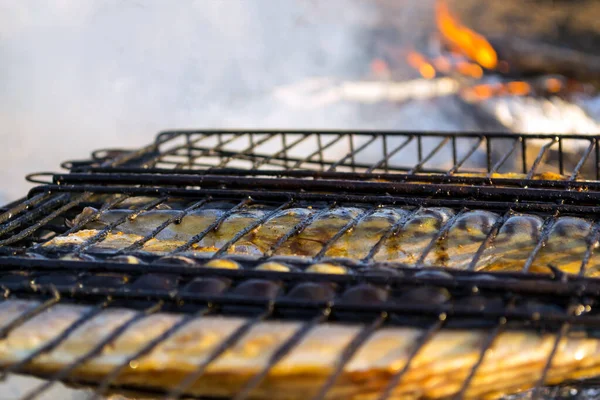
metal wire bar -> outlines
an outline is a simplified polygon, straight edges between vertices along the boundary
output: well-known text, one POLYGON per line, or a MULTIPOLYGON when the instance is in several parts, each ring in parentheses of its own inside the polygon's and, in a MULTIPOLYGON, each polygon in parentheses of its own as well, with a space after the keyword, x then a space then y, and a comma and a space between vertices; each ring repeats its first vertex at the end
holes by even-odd
MULTIPOLYGON (((97 193, 107 193, 122 192, 139 195, 154 195, 158 193, 177 197, 194 198, 208 196, 217 196, 229 199, 251 197, 256 200, 281 201, 286 201, 292 198, 297 200, 334 202, 341 203, 375 203, 383 205, 390 204, 412 206, 443 207, 464 207, 472 209, 501 210, 506 210, 510 208, 518 212, 530 212, 553 213, 558 211, 562 213, 579 214, 587 216, 600 214, 600 206, 584 204, 558 204, 545 201, 506 201, 504 196, 497 198, 483 198, 478 200, 449 198, 445 196, 441 198, 422 197, 390 194, 382 195, 335 193, 310 193, 293 191, 268 191, 220 189, 183 189, 168 187, 158 189, 149 187, 127 187, 99 185, 50 185, 51 190, 73 193, 92 190, 97 193)), ((576 193, 575 190, 561 193, 576 193)), ((36 187, 31 192, 36 193, 36 187)))
POLYGON ((25 312, 18 317, 14 319, 0 329, 0 339, 5 339, 8 335, 12 331, 26 322, 58 303, 61 299, 60 294, 56 291, 53 292, 53 298, 47 300, 41 303, 37 306, 25 312))
MULTIPOLYGON (((356 154, 363 150, 376 140, 380 136, 374 135, 367 141, 357 148, 355 150, 352 145, 350 151, 344 156, 340 159, 333 163, 327 171, 335 171, 337 167, 341 165, 343 166, 345 161, 349 158, 354 158, 356 154)), ((352 163, 353 171, 355 171, 355 164, 354 160, 352 163)))
POLYGON ((526 179, 530 179, 534 176, 535 171, 541 162, 547 150, 556 143, 556 139, 552 139, 552 140, 541 147, 537 156, 532 166, 527 174, 527 175, 526 179))
MULTIPOLYGON (((283 153, 283 157, 287 159, 288 155, 287 135, 283 134, 281 135, 282 149, 282 150, 274 155, 272 156, 277 157, 283 153)), ((288 165, 287 161, 285 161, 284 164, 284 169, 287 169, 288 165)), ((305 139, 311 135, 306 135, 302 137, 301 138, 301 139, 305 139)), ((259 164, 256 168, 257 168, 261 167, 260 166, 259 164)))
POLYGON ((162 196, 147 203, 138 208, 128 215, 124 215, 124 216, 107 225, 96 234, 92 236, 76 247, 73 251, 74 254, 80 254, 96 243, 104 239, 114 228, 128 220, 132 220, 144 212, 157 206, 168 200, 169 196, 162 196))
MULTIPOLYGON (((0 224, 4 224, 8 220, 12 218, 22 212, 28 210, 32 207, 37 205, 43 202, 52 196, 52 192, 48 192, 44 193, 41 193, 29 199, 27 199, 17 204, 4 212, 0 216, 0 224)), ((29 211, 26 215, 30 215, 33 211, 29 211)), ((4 225, 1 225, 0 229, 3 229, 4 225)))
POLYGON ((559 215, 558 211, 554 216, 545 220, 542 229, 539 241, 538 242, 530 254, 523 267, 522 272, 524 273, 528 273, 530 268, 534 261, 541 248, 544 247, 552 228, 557 220, 559 215))
MULTIPOLYGON (((434 182, 427 184, 422 183, 417 184, 404 182, 368 181, 337 179, 316 179, 310 180, 297 178, 277 179, 262 177, 248 177, 236 175, 215 175, 209 174, 198 176, 183 174, 156 175, 150 174, 69 174, 61 177, 61 184, 90 184, 97 183, 104 184, 111 183, 117 185, 146 185, 167 190, 175 190, 174 186, 202 186, 203 190, 226 187, 232 194, 233 190, 252 189, 261 194, 267 191, 280 192, 286 190, 309 193, 325 193, 339 195, 350 193, 356 194, 360 193, 385 195, 418 196, 461 198, 474 198, 482 202, 496 199, 510 199, 514 203, 521 201, 542 201, 548 203, 552 201, 574 202, 595 205, 600 197, 599 191, 591 191, 589 187, 582 191, 547 188, 532 189, 525 187, 498 187, 490 185, 459 185, 434 182)), ((184 193, 192 194, 192 189, 184 189, 184 193)), ((129 194, 130 188, 120 190, 129 194)))
MULTIPOLYGON (((569 330, 571 325, 570 323, 565 321, 558 332, 554 341, 553 346, 542 371, 540 377, 536 383, 533 389, 532 395, 532 399, 540 399, 541 397, 540 389, 544 385, 547 375, 549 372, 554 358, 557 352, 561 340, 565 337, 569 330)), ((575 314, 577 309, 579 306, 576 296, 570 299, 570 304, 567 311, 567 315, 571 316, 575 314)), ((568 279, 565 275, 565 280, 568 279)))
MULTIPOLYGON (((159 162, 163 162, 164 157, 175 153, 184 147, 180 145, 168 150, 162 152, 154 158, 141 165, 144 166, 155 165, 159 162)), ((225 146, 230 143, 234 141, 245 134, 244 132, 235 132, 232 137, 224 141, 220 141, 218 145, 212 148, 213 151, 218 151, 225 146)), ((200 138, 190 142, 188 146, 187 142, 186 145, 193 149, 193 146, 206 138, 210 137, 212 135, 209 133, 203 133, 200 138)), ((199 155, 195 155, 194 159, 211 153, 211 149, 208 149, 199 155)))
POLYGON ((49 380, 30 391, 23 396, 20 400, 32 400, 36 398, 44 392, 49 389, 57 382, 66 378, 77 368, 98 355, 103 351, 105 347, 116 339, 126 331, 131 326, 138 321, 153 313, 158 312, 164 303, 159 302, 154 305, 141 312, 137 313, 128 319, 99 342, 94 348, 78 357, 75 361, 66 366, 54 374, 49 380))
POLYGON ((206 228, 201 232, 197 234, 190 239, 184 244, 178 247, 174 250, 168 254, 171 255, 188 250, 192 245, 200 241, 209 233, 213 230, 215 230, 228 218, 232 215, 246 206, 252 203, 253 200, 249 197, 244 199, 232 208, 225 212, 206 228))
MULTIPOLYGON (((387 136, 383 136, 382 139, 383 154, 387 157, 389 156, 387 138, 387 136)), ((387 158, 385 161, 384 159, 385 171, 385 172, 389 172, 389 164, 387 158)), ((366 171, 371 172, 373 167, 371 167, 371 168, 366 171)))
POLYGON ((329 391, 334 385, 348 363, 354 355, 368 339, 388 318, 388 314, 384 312, 375 319, 371 324, 364 326, 361 330, 342 351, 340 356, 336 363, 336 366, 333 372, 321 387, 316 395, 311 399, 316 400, 323 400, 329 391))
POLYGON ((55 207, 65 203, 69 198, 69 196, 65 194, 66 195, 61 195, 54 198, 51 198, 46 202, 37 208, 9 222, 3 224, 0 228, 0 235, 4 235, 25 224, 41 215, 43 215, 55 207))
POLYGON ((355 227, 360 223, 377 211, 380 207, 375 207, 368 210, 363 210, 360 215, 352 219, 333 236, 323 244, 321 250, 312 258, 316 261, 320 260, 324 256, 331 246, 345 234, 351 230, 355 227))
POLYGON ((371 249, 367 255, 367 256, 363 258, 362 262, 367 263, 377 254, 383 245, 391 236, 396 235, 401 231, 410 220, 414 218, 417 214, 423 210, 423 207, 418 207, 402 216, 396 223, 392 224, 390 228, 386 232, 371 249))
POLYGON ((92 308, 71 324, 68 327, 55 337, 38 348, 23 359, 16 363, 1 369, 0 376, 0 380, 4 380, 8 374, 19 372, 24 367, 39 356, 53 350, 62 343, 78 328, 85 323, 93 318, 105 309, 105 307, 111 302, 108 300, 97 306, 92 308))
POLYGON ((590 259, 594 249, 595 245, 600 238, 600 222, 596 222, 591 230, 587 240, 588 242, 581 265, 581 266, 577 276, 582 277, 585 275, 585 271, 590 259))
POLYGON ((459 400, 463 399, 467 391, 479 368, 482 364, 486 354, 498 336, 502 331, 506 323, 506 318, 501 318, 499 322, 491 331, 484 342, 482 347, 480 350, 477 361, 475 363, 471 368, 466 378, 463 382, 460 389, 454 398, 455 400, 459 400))
POLYGON ((233 400, 243 400, 249 397, 252 391, 260 384, 275 366, 278 363, 296 347, 303 338, 316 326, 328 318, 331 310, 327 307, 315 317, 301 325, 285 342, 281 344, 269 358, 266 365, 262 368, 260 372, 253 376, 233 398, 233 400))
POLYGON ((210 306, 188 315, 183 317, 176 323, 165 331, 144 345, 144 346, 134 353, 126 358, 123 362, 116 366, 109 374, 104 377, 96 387, 93 393, 89 397, 90 400, 99 399, 108 389, 111 384, 130 363, 131 362, 148 354, 152 351, 159 345, 167 340, 191 322, 196 320, 208 314, 213 310, 210 306))
POLYGON ((413 168, 408 171, 408 174, 413 174, 421 169, 423 165, 427 162, 440 150, 446 145, 450 138, 451 137, 446 137, 428 154, 423 159, 422 157, 422 153, 419 158, 420 160, 413 168))
POLYGON ((221 342, 211 353, 198 367, 195 371, 191 373, 166 395, 165 400, 177 400, 199 379, 203 376, 208 366, 224 353, 232 347, 236 345, 243 336, 250 331, 250 329, 260 322, 272 315, 274 309, 272 301, 265 311, 257 316, 249 320, 243 324, 221 342))
POLYGON ((422 267, 426 258, 436 245, 439 241, 444 239, 454 224, 463 214, 467 212, 467 208, 463 208, 460 212, 457 213, 452 217, 447 220, 445 224, 443 224, 433 238, 421 253, 416 263, 417 268, 422 267))
POLYGON ((522 169, 522 173, 526 175, 528 170, 527 165, 527 140, 521 140, 521 155, 522 169))
MULTIPOLYGON (((467 161, 480 146, 483 141, 484 141, 484 137, 480 137, 476 144, 469 149, 469 150, 458 162, 454 162, 454 164, 452 168, 445 174, 450 175, 451 175, 457 172, 460 167, 467 161)), ((453 148, 454 150, 456 145, 456 143, 453 148)), ((453 139, 455 138, 453 135, 453 139)))
POLYGON ((596 171, 595 178, 596 180, 600 180, 600 143, 597 137, 594 139, 595 151, 595 173, 596 171))
POLYGON ((591 140, 590 144, 585 151, 579 161, 576 165, 570 177, 569 176, 569 181, 575 181, 577 178, 581 169, 589 157, 590 154, 594 147, 595 143, 591 140))
POLYGON ((291 169, 295 169, 300 167, 303 163, 308 162, 316 155, 320 155, 321 165, 324 165, 323 156, 323 151, 334 145, 336 143, 340 141, 344 136, 343 134, 339 134, 338 136, 328 143, 324 145, 320 145, 318 149, 310 154, 306 157, 297 161, 294 165, 292 165, 291 169))
POLYGON ((446 320, 446 315, 442 314, 424 333, 419 336, 409 353, 405 364, 402 368, 393 374, 385 388, 377 400, 386 400, 391 397, 393 390, 397 388, 405 374, 409 371, 412 363, 421 350, 442 328, 446 320))
POLYGON ((279 213, 284 210, 290 207, 294 204, 294 200, 292 199, 278 207, 274 210, 266 214, 262 217, 256 220, 237 233, 228 241, 217 250, 211 258, 216 258, 221 256, 226 253, 231 246, 252 230, 257 229, 279 213))
POLYGON ((513 209, 509 209, 505 214, 498 218, 486 236, 486 237, 477 250, 466 269, 470 271, 475 270, 478 262, 481 258, 485 250, 491 247, 491 244, 495 239, 501 228, 508 219, 514 215, 513 209))
MULTIPOLYGON (((317 150, 319 157, 319 162, 321 166, 321 171, 325 170, 324 169, 324 157, 323 152, 324 150, 322 138, 322 135, 318 134, 317 135, 317 150)), ((292 169, 294 168, 293 166, 292 169)))
POLYGON ((531 396, 532 399, 540 399, 541 397, 540 389, 543 386, 548 373, 551 367, 552 362, 557 351, 561 340, 567 333, 570 328, 570 324, 564 323, 561 328, 557 334, 550 353, 545 364, 540 377, 536 383, 531 396))
POLYGON ((185 216, 191 212, 204 206, 204 205, 212 200, 212 196, 208 196, 208 197, 199 201, 195 203, 183 210, 178 214, 168 219, 158 226, 150 233, 143 238, 139 240, 127 247, 123 249, 118 251, 117 254, 124 254, 129 253, 138 249, 142 247, 146 243, 150 240, 154 238, 162 231, 168 226, 172 224, 182 220, 185 216))
MULTIPOLYGON (((501 168, 508 159, 513 153, 515 151, 519 144, 523 139, 521 138, 516 138, 518 139, 514 139, 511 149, 504 154, 501 158, 489 171, 487 175, 489 177, 490 177, 500 168, 501 168)), ((488 140, 489 142, 489 137, 488 140)))
POLYGON ((385 145, 384 153, 384 157, 367 169, 366 173, 372 173, 373 170, 376 169, 383 164, 385 164, 385 169, 387 172, 389 167, 388 165, 389 161, 393 156, 399 152, 405 147, 414 139, 414 135, 410 135, 405 141, 388 153, 387 150, 387 137, 385 136, 383 137, 383 141, 385 145))
POLYGON ((285 242, 293 236, 297 235, 303 231, 307 227, 315 221, 335 207, 337 203, 333 202, 328 206, 317 212, 311 214, 304 218, 291 229, 284 235, 277 240, 277 242, 266 251, 262 258, 268 258, 272 256, 285 242))
MULTIPOLYGON (((558 163, 559 161, 559 171, 560 175, 564 175, 564 157, 563 140, 560 136, 558 139, 558 144, 559 158, 558 163)), ((593 141, 591 141, 591 144, 593 148, 593 141)))
POLYGON ((111 199, 103 203, 99 209, 92 213, 83 217, 80 221, 79 221, 61 236, 66 236, 72 233, 76 232, 80 230, 87 224, 98 219, 103 213, 122 202, 130 197, 130 195, 124 194, 115 194, 111 199))
POLYGON ((279 134, 277 133, 273 133, 266 136, 255 142, 251 142, 249 147, 248 147, 235 155, 224 158, 217 166, 217 168, 224 167, 232 160, 236 158, 239 155, 245 155, 250 153, 257 147, 270 140, 279 134))
POLYGON ((286 144, 286 135, 282 133, 282 140, 284 141, 283 148, 277 152, 270 155, 257 162, 254 166, 254 168, 259 168, 263 165, 270 162, 271 160, 276 159, 283 154, 283 158, 287 160, 289 155, 287 155, 288 151, 294 147, 312 136, 311 134, 304 135, 290 144, 286 144))

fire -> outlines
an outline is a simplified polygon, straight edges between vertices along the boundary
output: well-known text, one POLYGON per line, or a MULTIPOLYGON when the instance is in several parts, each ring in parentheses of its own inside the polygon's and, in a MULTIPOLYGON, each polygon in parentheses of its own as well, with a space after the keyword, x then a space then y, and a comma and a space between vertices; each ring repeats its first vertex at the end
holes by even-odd
POLYGON ((498 58, 496 52, 488 41, 481 35, 463 26, 456 20, 451 15, 445 0, 439 0, 436 4, 436 22, 439 30, 443 37, 451 46, 455 47, 472 60, 476 62, 483 67, 489 69, 495 69, 498 64, 498 58))
POLYGON ((407 58, 409 65, 418 70, 421 75, 422 76, 427 79, 432 79, 436 77, 436 70, 432 64, 427 61, 423 55, 414 51, 410 51, 407 58))
POLYGON ((495 97, 504 95, 523 96, 530 95, 533 91, 533 89, 529 83, 522 81, 511 81, 513 82, 489 84, 481 84, 466 88, 461 93, 464 98, 471 101, 480 101, 495 97))

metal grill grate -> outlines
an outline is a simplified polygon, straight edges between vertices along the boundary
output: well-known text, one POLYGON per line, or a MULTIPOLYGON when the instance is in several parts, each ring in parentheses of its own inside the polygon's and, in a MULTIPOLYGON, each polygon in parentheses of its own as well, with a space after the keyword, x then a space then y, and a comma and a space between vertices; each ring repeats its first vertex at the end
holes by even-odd
POLYGON ((22 398, 35 399, 58 381, 81 381, 77 369, 95 359, 138 322, 162 311, 186 316, 135 351, 92 385, 97 394, 129 388, 117 379, 137 360, 168 340, 192 321, 215 315, 242 316, 246 321, 214 348, 210 355, 177 385, 160 394, 154 388, 137 385, 134 390, 179 398, 254 327, 269 321, 300 321, 296 330, 276 348, 264 366, 250 376, 236 393, 239 400, 255 394, 272 372, 312 331, 333 322, 360 328, 340 351, 330 373, 309 397, 328 398, 344 379, 350 361, 376 333, 390 326, 417 326, 421 331, 409 350, 405 366, 388 376, 373 398, 395 398, 394 390, 411 370, 413 361, 432 340, 446 330, 479 329, 487 333, 468 372, 454 393, 459 399, 468 395, 489 350, 503 333, 519 329, 554 334, 553 344, 542 367, 533 376, 534 396, 542 395, 541 386, 551 382, 552 362, 563 338, 585 334, 593 338, 600 320, 595 308, 600 285, 594 278, 600 266, 597 250, 600 234, 598 216, 598 136, 543 136, 460 134, 316 132, 169 132, 159 135, 155 143, 136 151, 107 150, 94 153, 92 160, 67 162, 70 173, 32 175, 33 182, 50 175, 51 181, 33 189, 25 200, 8 205, 0 216, 0 281, 7 299, 37 299, 37 306, 0 329, 5 338, 36 315, 63 304, 84 304, 94 306, 55 337, 22 360, 3 367, 3 375, 27 372, 49 379, 22 398), (36 359, 59 347, 79 327, 118 306, 138 311, 71 363, 50 374, 29 368, 36 359), (407 258, 382 257, 402 234, 414 235, 413 221, 431 221, 443 215, 428 235, 422 235, 407 258), (213 213, 213 218, 159 251, 148 250, 189 217, 213 213), (258 235, 276 218, 290 211, 296 216, 263 247, 247 251, 248 235, 258 235), (484 214, 490 221, 459 256, 451 252, 459 233, 471 230, 468 220, 481 221, 484 214), (331 293, 330 298, 293 297, 294 289, 304 284, 325 285, 331 293), (336 221, 317 243, 293 248, 299 237, 319 235, 319 221, 336 221), (194 286, 195 279, 216 278, 227 281, 221 291, 211 292, 194 286), (375 216, 385 222, 367 242, 357 235, 375 216), (519 225, 532 230, 528 244, 506 241, 519 225), (134 236, 126 227, 154 215, 163 216, 134 236), (344 254, 342 244, 353 240, 361 239, 361 254, 344 254), (264 269, 266 262, 278 262, 286 271, 264 269), (501 261, 490 262, 490 251, 499 251, 501 261), (245 285, 255 287, 252 295, 239 289, 245 285), (244 216, 243 223, 228 226, 238 216, 244 216), (217 240, 213 237, 228 228, 231 232, 217 240), (314 274, 316 264, 325 269, 326 274, 314 274))

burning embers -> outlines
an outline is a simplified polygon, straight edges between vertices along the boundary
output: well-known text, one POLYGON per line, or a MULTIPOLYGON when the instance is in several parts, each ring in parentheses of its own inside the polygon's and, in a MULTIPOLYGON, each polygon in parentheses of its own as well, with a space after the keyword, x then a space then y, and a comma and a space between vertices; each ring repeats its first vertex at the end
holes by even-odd
POLYGON ((464 26, 451 15, 445 0, 439 0, 436 5, 436 23, 440 33, 449 46, 454 50, 465 55, 483 67, 492 70, 498 66, 498 57, 493 47, 484 37, 464 26))
POLYGON ((484 36, 465 26, 451 13, 446 0, 438 0, 435 9, 435 18, 437 30, 437 34, 434 41, 435 45, 430 47, 427 55, 415 50, 409 51, 406 60, 409 66, 415 69, 424 79, 432 79, 442 76, 448 76, 458 80, 462 86, 459 93, 463 99, 469 102, 483 101, 494 97, 509 96, 540 96, 565 95, 576 92, 584 92, 587 88, 580 83, 560 75, 539 76, 531 78, 520 77, 516 78, 508 78, 511 71, 510 64, 505 60, 500 59, 497 52, 492 45, 484 36))

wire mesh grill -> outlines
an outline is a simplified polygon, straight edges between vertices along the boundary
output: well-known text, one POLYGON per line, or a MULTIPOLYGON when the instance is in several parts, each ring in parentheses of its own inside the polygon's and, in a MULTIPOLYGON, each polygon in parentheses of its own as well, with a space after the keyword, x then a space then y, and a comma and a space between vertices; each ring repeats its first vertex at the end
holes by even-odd
POLYGON ((335 398, 348 381, 349 366, 371 339, 392 326, 415 327, 419 332, 406 350, 405 363, 372 388, 364 381, 345 394, 368 394, 374 398, 396 398, 398 389, 413 374, 426 347, 444 332, 466 330, 483 332, 471 363, 447 396, 473 398, 475 385, 489 369, 486 359, 505 333, 520 330, 553 335, 540 366, 527 376, 536 396, 547 395, 543 385, 555 382, 564 339, 584 336, 597 338, 596 300, 600 285, 594 278, 598 270, 598 137, 588 136, 541 136, 460 134, 316 132, 169 132, 159 135, 155 143, 136 151, 107 150, 94 153, 92 160, 67 162, 70 173, 49 174, 51 181, 33 189, 26 199, 6 206, 0 217, 0 279, 7 305, 16 298, 34 300, 36 305, 0 328, 4 339, 41 315, 66 303, 92 307, 26 356, 3 367, 3 374, 28 373, 48 379, 22 397, 30 400, 46 392, 57 380, 83 383, 91 378, 80 374, 82 368, 107 354, 112 345, 140 322, 164 312, 182 316, 180 320, 140 345, 93 381, 95 395, 132 388, 124 378, 143 359, 195 321, 217 316, 240 317, 244 320, 175 385, 159 388, 137 383, 134 390, 172 398, 183 396, 253 330, 269 322, 296 321, 289 336, 271 346, 268 358, 235 389, 236 399, 260 395, 273 379, 274 370, 302 346, 307 337, 332 323, 356 328, 336 353, 327 373, 305 398, 335 398), (135 310, 92 346, 56 370, 42 372, 35 362, 60 347, 81 327, 112 309, 135 310))

